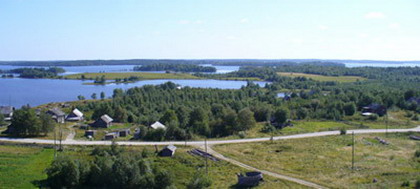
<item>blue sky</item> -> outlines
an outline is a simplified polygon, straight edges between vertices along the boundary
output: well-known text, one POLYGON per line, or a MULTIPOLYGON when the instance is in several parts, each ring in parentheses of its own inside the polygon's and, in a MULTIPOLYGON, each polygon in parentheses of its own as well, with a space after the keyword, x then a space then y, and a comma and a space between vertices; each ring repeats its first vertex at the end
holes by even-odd
POLYGON ((295 58, 345 59, 408 60, 420 60, 420 1, 416 0, 263 0, 142 0, 100 0, 38 0, 34 1, 18 0, 0 0, 0 60, 64 60, 87 59, 123 59, 148 58, 193 59, 222 58, 247 58, 270 59, 295 58))

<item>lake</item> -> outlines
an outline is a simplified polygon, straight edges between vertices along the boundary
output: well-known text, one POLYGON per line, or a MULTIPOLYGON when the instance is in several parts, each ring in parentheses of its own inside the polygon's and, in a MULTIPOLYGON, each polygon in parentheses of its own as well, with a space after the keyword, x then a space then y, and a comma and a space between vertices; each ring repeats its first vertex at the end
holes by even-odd
MULTIPOLYGON (((239 89, 248 82, 244 81, 235 81, 213 80, 169 80, 165 79, 159 80, 151 80, 139 81, 134 83, 124 84, 94 85, 83 85, 83 83, 89 81, 71 80, 37 79, 30 79, 15 78, 11 79, 0 79, 0 105, 11 105, 15 107, 20 107, 27 104, 34 106, 54 102, 72 101, 77 100, 77 95, 84 95, 88 100, 93 93, 97 93, 98 98, 101 92, 105 92, 106 96, 108 97, 112 96, 113 90, 117 88, 126 89, 134 87, 140 87, 146 85, 158 85, 170 81, 183 86, 206 88, 235 89, 239 89)), ((254 82, 263 87, 267 82, 254 82)))

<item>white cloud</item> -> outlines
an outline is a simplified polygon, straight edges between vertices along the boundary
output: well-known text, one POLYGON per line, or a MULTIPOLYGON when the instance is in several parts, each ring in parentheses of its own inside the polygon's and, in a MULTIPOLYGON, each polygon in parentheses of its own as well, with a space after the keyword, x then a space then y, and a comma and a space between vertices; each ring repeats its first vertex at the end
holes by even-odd
POLYGON ((358 37, 362 38, 366 38, 370 36, 369 35, 365 33, 362 33, 358 34, 358 37))
POLYGON ((367 19, 382 19, 386 17, 385 14, 384 14, 381 12, 370 12, 364 15, 366 16, 363 16, 367 19))
POLYGON ((392 23, 388 25, 388 28, 393 29, 395 30, 400 29, 400 24, 398 23, 392 23))
POLYGON ((321 30, 326 30, 330 27, 323 25, 318 25, 318 29, 321 30))
POLYGON ((197 20, 193 23, 198 24, 202 24, 204 22, 201 20, 197 20))
POLYGON ((188 20, 181 20, 177 23, 181 24, 185 24, 183 25, 188 24, 191 22, 188 20))
POLYGON ((229 35, 225 37, 227 40, 236 40, 237 38, 238 37, 231 35, 229 35))
POLYGON ((250 21, 246 18, 244 18, 240 20, 240 23, 248 23, 250 21))

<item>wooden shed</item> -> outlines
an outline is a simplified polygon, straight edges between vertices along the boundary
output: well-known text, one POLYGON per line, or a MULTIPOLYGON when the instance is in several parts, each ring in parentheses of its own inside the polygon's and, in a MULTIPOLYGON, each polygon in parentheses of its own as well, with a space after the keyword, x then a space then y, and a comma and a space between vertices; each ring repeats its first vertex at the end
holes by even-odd
POLYGON ((130 135, 131 132, 129 128, 127 129, 123 129, 118 131, 119 135, 119 137, 125 137, 129 135, 130 135))
POLYGON ((169 145, 167 146, 159 152, 159 156, 166 157, 171 157, 175 154, 176 148, 177 150, 176 146, 172 145, 169 145))
POLYGON ((86 130, 85 133, 86 138, 87 136, 91 136, 94 137, 94 136, 96 132, 95 130, 86 130))
POLYGON ((47 114, 51 115, 53 119, 54 119, 58 122, 56 123, 64 123, 65 121, 65 114, 61 109, 56 107, 56 108, 49 109, 47 112, 47 114))
POLYGON ((113 133, 108 133, 104 136, 104 140, 112 140, 118 138, 118 133, 116 132, 111 132, 113 133))
POLYGON ((81 121, 85 118, 84 117, 83 113, 76 108, 67 116, 66 120, 69 121, 81 121))
POLYGON ((96 127, 108 128, 108 127, 112 126, 112 123, 113 119, 106 114, 102 116, 93 123, 92 122, 91 126, 96 127))
POLYGON ((157 121, 151 125, 150 126, 151 128, 156 129, 166 129, 166 126, 161 123, 158 121, 157 121))
POLYGON ((0 115, 1 113, 4 117, 4 120, 8 121, 12 119, 13 113, 15 109, 14 107, 10 106, 0 106, 0 115))

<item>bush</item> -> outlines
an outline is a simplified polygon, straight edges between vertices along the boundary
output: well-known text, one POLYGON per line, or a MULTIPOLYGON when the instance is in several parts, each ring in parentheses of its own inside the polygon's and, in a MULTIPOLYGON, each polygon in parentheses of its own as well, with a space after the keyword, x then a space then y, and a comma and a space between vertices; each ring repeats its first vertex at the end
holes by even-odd
POLYGON ((401 185, 401 187, 409 187, 410 186, 410 182, 408 181, 404 181, 401 185))
POLYGON ((346 129, 342 128, 341 130, 340 128, 340 135, 346 135, 347 132, 346 129))
POLYGON ((420 158, 420 150, 416 150, 414 156, 416 158, 420 158))
POLYGON ((187 185, 187 189, 203 189, 207 188, 211 186, 212 182, 209 178, 201 174, 195 174, 195 176, 191 179, 187 185))
POLYGON ((378 119, 378 115, 374 114, 370 115, 368 117, 369 120, 376 121, 378 119))
POLYGON ((415 184, 415 188, 414 186, 415 189, 420 189, 420 180, 417 180, 415 184))
POLYGON ((246 137, 246 133, 244 131, 240 131, 238 134, 239 137, 241 138, 245 138, 246 137))

